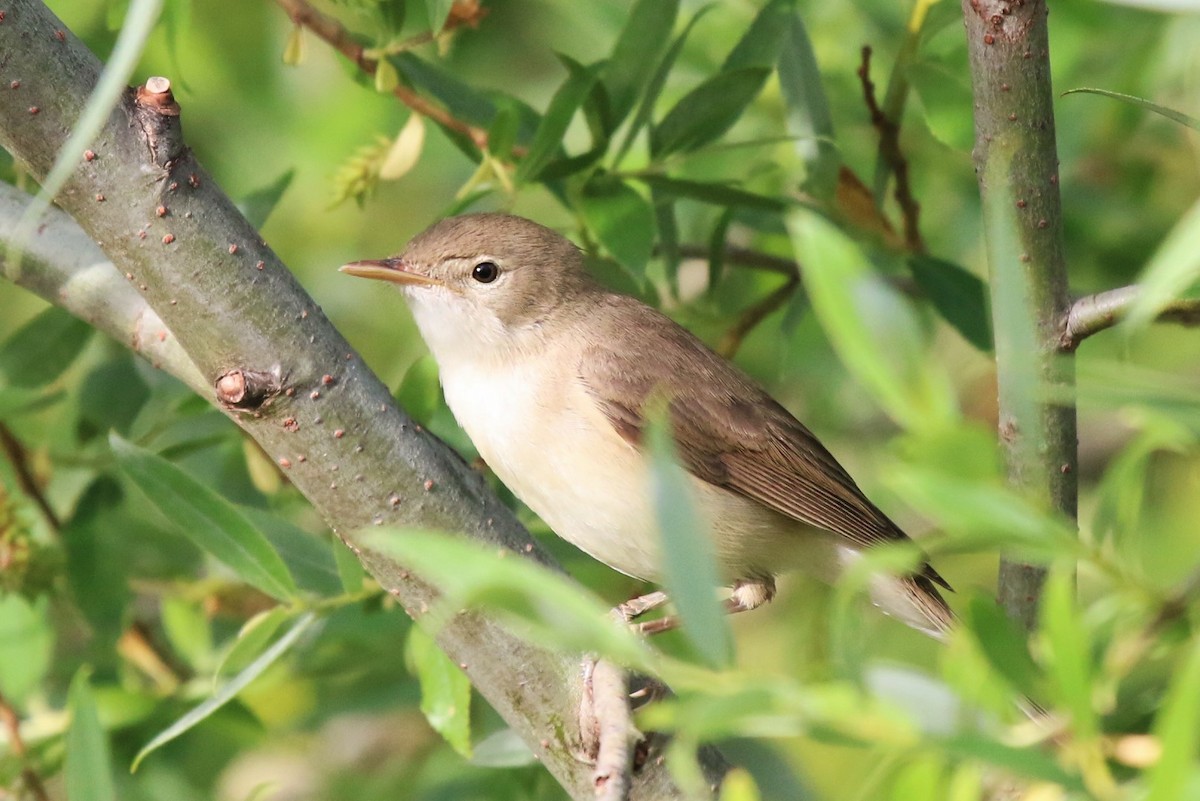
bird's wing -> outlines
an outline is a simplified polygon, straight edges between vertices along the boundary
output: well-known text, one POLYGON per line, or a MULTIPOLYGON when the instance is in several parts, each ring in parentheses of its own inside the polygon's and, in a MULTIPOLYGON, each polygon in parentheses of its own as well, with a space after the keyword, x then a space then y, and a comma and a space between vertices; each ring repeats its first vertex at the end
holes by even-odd
MULTIPOLYGON (((589 343, 578 365, 578 376, 601 411, 625 440, 639 445, 646 422, 646 404, 657 395, 666 396, 673 431, 682 462, 691 473, 709 483, 753 499, 790 518, 840 536, 859 547, 909 539, 884 513, 869 501, 851 477, 815 436, 754 382, 681 327, 664 317, 660 325, 644 325, 645 314, 616 314, 609 335, 589 343)), ((926 564, 918 574, 949 589, 948 584, 926 564)))

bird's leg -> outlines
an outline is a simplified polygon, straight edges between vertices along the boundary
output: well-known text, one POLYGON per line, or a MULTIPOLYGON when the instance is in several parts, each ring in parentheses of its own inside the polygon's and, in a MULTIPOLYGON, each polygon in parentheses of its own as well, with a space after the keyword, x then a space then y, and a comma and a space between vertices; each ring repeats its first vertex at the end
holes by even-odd
MULTIPOLYGON (((752 610, 764 605, 773 599, 776 589, 773 577, 739 580, 734 583, 730 597, 723 602, 727 614, 734 614, 752 610)), ((622 604, 614 609, 614 614, 619 615, 627 607, 638 610, 635 614, 621 618, 629 622, 646 611, 664 605, 668 599, 665 593, 658 591, 622 604), (653 603, 643 608, 639 603, 648 601, 653 603)), ((678 627, 680 622, 677 615, 669 615, 659 619, 636 624, 635 629, 638 633, 648 636, 672 630, 678 627)))

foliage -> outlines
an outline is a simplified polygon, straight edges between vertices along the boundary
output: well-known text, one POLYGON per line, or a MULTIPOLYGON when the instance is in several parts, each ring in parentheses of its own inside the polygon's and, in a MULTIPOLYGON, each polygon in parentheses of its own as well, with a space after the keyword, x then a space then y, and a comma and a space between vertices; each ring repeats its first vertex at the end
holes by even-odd
MULTIPOLYGON (((1195 17, 1085 4, 1055 5, 1051 28, 1056 88, 1103 87, 1058 100, 1060 156, 1072 285, 1086 292, 1133 282, 1145 263, 1147 288, 1126 327, 1088 341, 1079 353, 1080 531, 1006 487, 1000 467, 977 194, 969 157, 971 100, 957 3, 738 3, 341 0, 318 7, 345 26, 379 67, 368 76, 268 1, 211 0, 199 16, 187 0, 167 0, 136 75, 175 75, 189 143, 427 427, 471 455, 437 392, 436 375, 398 301, 333 277, 337 263, 391 252, 442 213, 503 207, 571 232, 605 282, 652 301, 731 354, 809 424, 923 547, 955 585, 960 627, 942 647, 864 611, 869 568, 904 569, 915 554, 880 550, 831 590, 791 581, 772 607, 732 621, 734 665, 720 636, 693 629, 643 644, 607 623, 603 609, 645 588, 600 568, 556 539, 547 543, 595 598, 524 563, 422 531, 369 535, 439 585, 452 604, 498 610, 542 642, 570 653, 589 648, 669 681, 678 696, 641 711, 638 725, 676 734, 669 759, 681 786, 695 786, 694 749, 714 740, 741 766, 722 798, 986 798, 1001 790, 1027 798, 1175 799, 1199 794, 1200 648, 1196 534, 1200 386, 1187 378, 1200 362, 1194 334, 1146 326, 1160 307, 1196 292, 1195 158, 1179 120, 1193 119, 1195 17), (1027 639, 991 601, 995 555, 1003 551, 1053 566, 1038 633, 1027 639), (864 43, 875 48, 882 109, 903 123, 900 142, 920 214, 888 197, 899 165, 883 156, 856 71, 864 43), (1049 730, 1018 712, 1033 700, 1050 714, 1049 730), (920 248, 898 232, 919 225, 920 248)), ((36 798, 27 774, 63 782, 73 798, 471 798, 562 798, 561 792, 451 665, 363 573, 272 464, 205 402, 79 322, 7 287, 0 292, 0 695, 22 717, 25 754, 11 744, 0 760, 0 783, 36 798)), ((121 26, 136 32, 158 4, 61 0, 52 6, 98 53, 109 54, 121 26)), ((663 441, 656 471, 668 551, 677 550, 687 505, 663 441)), ((697 593, 679 598, 685 621, 708 620, 714 612, 697 593)), ((1031 387, 1037 398, 1068 402, 1055 387, 1031 387)))

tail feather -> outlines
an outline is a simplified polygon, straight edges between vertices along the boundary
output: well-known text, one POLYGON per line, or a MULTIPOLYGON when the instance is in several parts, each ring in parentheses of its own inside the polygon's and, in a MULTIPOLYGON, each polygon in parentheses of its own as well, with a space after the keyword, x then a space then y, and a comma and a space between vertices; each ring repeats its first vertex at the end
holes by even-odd
POLYGON ((944 640, 955 621, 955 616, 939 591, 934 579, 923 573, 902 577, 880 575, 874 579, 871 586, 872 601, 884 612, 899 619, 912 627, 940 640, 944 640))

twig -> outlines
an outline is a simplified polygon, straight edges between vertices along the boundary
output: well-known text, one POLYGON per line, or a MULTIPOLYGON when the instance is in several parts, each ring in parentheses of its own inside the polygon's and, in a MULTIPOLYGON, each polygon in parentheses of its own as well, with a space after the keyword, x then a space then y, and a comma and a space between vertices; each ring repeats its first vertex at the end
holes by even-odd
MULTIPOLYGON (((337 20, 318 11, 305 0, 275 0, 278 5, 285 10, 296 25, 307 28, 355 63, 359 69, 369 75, 375 75, 378 60, 366 57, 363 46, 337 20)), ((408 107, 445 128, 467 136, 479 149, 486 149, 488 138, 487 132, 455 117, 443 108, 432 103, 407 86, 397 85, 392 91, 395 97, 408 107)))
POLYGON ((5 424, 0 423, 0 444, 12 466, 18 483, 22 490, 38 506, 50 527, 57 534, 61 529, 61 522, 46 498, 29 466, 24 447, 5 424))
MULTIPOLYGON (((1132 285, 1078 298, 1071 304, 1062 322, 1059 350, 1063 352, 1073 352, 1085 338, 1113 326, 1122 319, 1128 308, 1140 292, 1140 287, 1132 285)), ((1166 307, 1158 314, 1157 321, 1173 322, 1186 326, 1200 326, 1200 300, 1177 300, 1166 307)))
POLYGON ((874 84, 870 79, 870 66, 871 48, 865 45, 862 49, 862 61, 858 74, 863 88, 864 98, 874 127, 878 130, 880 138, 880 158, 891 166, 896 178, 895 196, 902 212, 906 244, 913 252, 924 253, 926 249, 919 231, 919 204, 913 196, 909 182, 908 164, 899 146, 899 125, 885 114, 877 103, 874 84))
POLYGON ((20 775, 25 786, 36 801, 50 801, 50 797, 38 774, 28 762, 28 750, 20 732, 20 718, 5 696, 0 692, 0 721, 6 732, 11 752, 21 763, 20 775))
POLYGON ((736 354, 746 336, 768 316, 781 307, 793 294, 799 285, 799 276, 795 273, 781 286, 761 300, 747 308, 738 318, 731 328, 726 331, 717 347, 717 352, 729 359, 736 354))
MULTIPOLYGON (((723 263, 774 272, 787 276, 797 276, 800 270, 799 265, 792 260, 740 247, 726 247, 723 256, 723 263)), ((678 249, 681 258, 696 259, 708 259, 712 253, 707 245, 699 245, 681 244, 678 249)))
POLYGON ((641 736, 633 724, 628 695, 628 677, 625 671, 608 660, 600 660, 595 663, 591 676, 592 709, 597 725, 598 747, 593 777, 596 798, 600 801, 627 801, 631 788, 635 747, 641 736))

